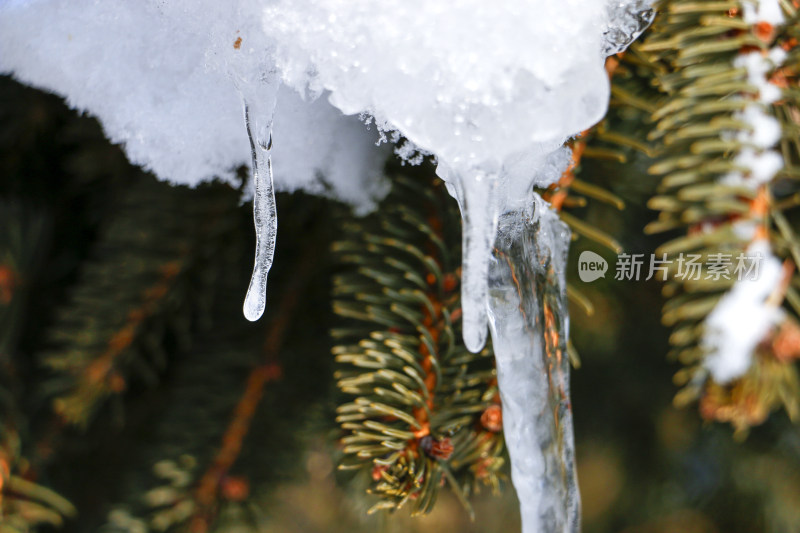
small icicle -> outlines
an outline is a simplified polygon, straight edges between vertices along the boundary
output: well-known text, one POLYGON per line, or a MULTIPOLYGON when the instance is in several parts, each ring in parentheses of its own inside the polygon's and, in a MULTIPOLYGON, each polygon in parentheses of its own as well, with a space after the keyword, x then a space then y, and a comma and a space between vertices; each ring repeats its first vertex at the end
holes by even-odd
POLYGON ((258 320, 264 312, 266 303, 267 277, 273 262, 277 230, 277 214, 270 154, 272 143, 272 122, 275 104, 276 84, 266 84, 266 94, 257 92, 255 101, 243 96, 244 117, 251 148, 254 189, 253 208, 256 239, 256 247, 254 268, 243 306, 244 316, 251 321, 258 320), (253 108, 260 112, 254 117, 253 108))
POLYGON ((487 339, 487 317, 486 310, 487 302, 489 261, 497 227, 497 199, 498 176, 492 173, 478 170, 466 175, 449 171, 448 189, 455 193, 461 210, 463 224, 462 235, 462 331, 465 346, 471 351, 476 353, 482 349, 487 339))

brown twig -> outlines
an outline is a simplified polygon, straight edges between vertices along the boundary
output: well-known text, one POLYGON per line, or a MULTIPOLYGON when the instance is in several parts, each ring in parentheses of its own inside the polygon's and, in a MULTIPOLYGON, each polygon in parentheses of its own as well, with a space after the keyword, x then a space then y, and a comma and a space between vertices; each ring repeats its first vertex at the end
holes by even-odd
MULTIPOLYGON (((278 380, 282 375, 282 368, 278 359, 287 332, 303 291, 311 277, 312 270, 318 263, 315 259, 318 248, 310 243, 299 263, 299 270, 294 273, 292 281, 285 290, 270 323, 263 347, 264 361, 252 370, 247 380, 244 391, 233 412, 233 416, 222 438, 219 450, 198 483, 194 498, 199 507, 190 520, 189 529, 192 533, 206 533, 214 517, 217 498, 222 484, 227 474, 238 458, 244 441, 249 432, 254 415, 263 396, 266 384, 278 380)), ((310 239, 314 244, 317 239, 310 239)))

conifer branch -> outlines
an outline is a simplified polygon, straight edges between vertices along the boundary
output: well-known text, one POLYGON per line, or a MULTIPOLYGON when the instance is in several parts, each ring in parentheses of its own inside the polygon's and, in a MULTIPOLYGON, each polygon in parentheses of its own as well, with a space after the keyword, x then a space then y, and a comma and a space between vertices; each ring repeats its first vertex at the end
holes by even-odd
POLYGON ((742 436, 750 426, 762 423, 770 412, 783 405, 793 417, 798 411, 800 389, 793 361, 800 356, 800 323, 787 288, 796 265, 798 243, 786 218, 797 204, 783 200, 797 191, 792 178, 800 153, 796 139, 798 98, 797 88, 798 62, 796 3, 783 2, 785 24, 777 26, 764 21, 750 22, 742 15, 750 6, 738 1, 725 2, 668 0, 661 3, 661 12, 646 40, 638 48, 656 74, 655 81, 664 96, 652 115, 655 126, 648 137, 660 144, 663 154, 649 171, 663 177, 658 195, 650 200, 649 206, 660 211, 658 219, 645 228, 649 233, 682 229, 686 233, 662 245, 656 254, 665 254, 674 261, 688 253, 706 260, 718 254, 744 254, 753 243, 766 243, 770 251, 785 264, 783 281, 777 284, 765 305, 784 309, 780 324, 770 330, 753 350, 750 371, 728 383, 717 383, 709 373, 707 359, 714 351, 705 339, 710 327, 708 318, 722 303, 737 282, 711 279, 704 264, 700 280, 684 280, 673 267, 663 292, 670 299, 664 307, 663 322, 676 328, 670 339, 674 347, 672 355, 689 366, 675 377, 685 388, 675 397, 678 405, 700 398, 701 413, 706 419, 730 422, 742 436), (774 153, 756 131, 769 120, 777 120, 782 131, 774 153), (773 176, 758 176, 766 170, 754 158, 779 157, 784 167, 773 176), (767 65, 763 83, 757 82, 761 65, 767 65))
POLYGON ((376 215, 348 225, 347 238, 334 245, 334 250, 348 268, 334 280, 334 311, 352 321, 354 327, 332 332, 342 343, 333 350, 341 369, 336 374, 341 392, 356 399, 339 405, 337 419, 346 435, 341 440, 344 456, 339 469, 368 471, 372 479, 369 491, 380 498, 369 511, 397 510, 409 505, 413 516, 431 511, 440 488, 447 481, 472 517, 467 495, 485 484, 497 490, 502 474, 501 410, 495 375, 488 348, 480 354, 469 353, 460 342, 460 299, 458 271, 460 220, 454 204, 444 193, 441 183, 434 186, 402 175, 394 177, 395 188, 376 215))
POLYGON ((68 306, 60 310, 50 337, 53 348, 43 356, 44 364, 56 373, 48 386, 57 393, 53 403, 55 411, 68 423, 85 426, 107 398, 124 393, 131 378, 154 383, 167 363, 164 342, 186 347, 191 343, 191 328, 208 308, 216 255, 221 254, 231 240, 231 232, 236 231, 236 190, 213 185, 188 192, 144 179, 127 190, 100 239, 68 306))

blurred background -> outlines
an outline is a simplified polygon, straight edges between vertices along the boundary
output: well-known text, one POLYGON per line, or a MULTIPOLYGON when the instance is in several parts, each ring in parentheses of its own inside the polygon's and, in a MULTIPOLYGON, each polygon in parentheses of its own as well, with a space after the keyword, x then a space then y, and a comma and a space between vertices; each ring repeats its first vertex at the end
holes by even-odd
MULTIPOLYGON (((452 493, 444 490, 431 515, 412 519, 402 512, 389 516, 365 516, 371 497, 336 473, 335 371, 328 331, 336 321, 330 306, 330 279, 336 268, 328 250, 350 216, 345 205, 301 194, 278 196, 279 234, 266 317, 252 325, 242 317, 241 306, 252 266, 254 239, 250 206, 240 202, 241 192, 216 183, 191 190, 162 183, 127 162, 121 150, 107 141, 95 119, 74 113, 59 99, 0 76, 0 467, 16 476, 4 489, 2 531, 26 531, 19 523, 40 523, 29 530, 54 531, 52 509, 68 515, 60 531, 143 531, 145 521, 165 531, 184 523, 189 531, 337 532, 342 531, 486 532, 519 530, 516 500, 508 482, 498 497, 486 490, 474 498, 476 521, 472 523, 452 493), (213 514, 187 505, 189 489, 213 514), (23 505, 28 499, 48 505, 23 505)), ((611 276, 581 287, 596 307, 593 317, 573 308, 570 331, 583 365, 572 373, 572 399, 585 533, 786 533, 800 530, 800 434, 782 411, 738 440, 728 426, 704 423, 694 407, 674 408, 672 376, 680 366, 666 359, 668 331, 660 325, 661 290, 657 281, 616 281, 611 276)), ((663 238, 645 236, 640 229, 655 216, 643 205, 656 187, 655 179, 641 171, 647 162, 633 161, 623 174, 618 164, 597 162, 584 170, 627 202, 623 212, 591 202, 581 217, 617 238, 629 253, 651 253, 663 238)), ((573 245, 572 260, 584 249, 593 249, 614 264, 615 258, 599 247, 580 240, 573 245)), ((570 278, 578 285, 575 264, 571 263, 570 278)), ((430 165, 412 171, 431 173, 430 165)))

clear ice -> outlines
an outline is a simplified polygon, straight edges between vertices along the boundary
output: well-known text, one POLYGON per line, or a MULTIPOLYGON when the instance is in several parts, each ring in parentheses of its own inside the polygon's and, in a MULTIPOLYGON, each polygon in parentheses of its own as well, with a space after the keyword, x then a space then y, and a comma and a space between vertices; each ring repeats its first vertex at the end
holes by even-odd
POLYGON ((499 177, 495 174, 479 170, 472 170, 467 178, 457 174, 450 178, 452 184, 451 191, 455 193, 462 216, 462 325, 464 342, 467 349, 477 353, 485 346, 487 331, 487 318, 485 310, 487 298, 487 284, 489 261, 497 224, 498 197, 499 177))
POLYGON ((243 94, 243 105, 245 125, 250 142, 252 157, 252 171, 254 191, 253 202, 253 211, 256 239, 254 268, 246 295, 243 307, 244 316, 251 321, 257 321, 265 311, 268 274, 273 262, 277 231, 277 209, 275 197, 270 153, 272 148, 272 125, 278 87, 277 80, 256 82, 254 94, 248 95, 243 94))
POLYGON ((628 0, 624 1, 612 0, 608 4, 608 12, 609 20, 613 22, 604 33, 605 42, 604 51, 605 56, 613 55, 623 51, 648 28, 655 18, 655 11, 651 6, 654 0, 628 0))
POLYGON ((580 529, 580 503, 574 463, 574 446, 569 388, 569 364, 566 348, 569 327, 567 310, 565 270, 570 236, 569 229, 542 199, 536 196, 530 208, 506 213, 500 218, 488 275, 489 293, 488 310, 503 410, 504 435, 511 459, 512 480, 519 499, 523 533, 577 533, 580 529))

